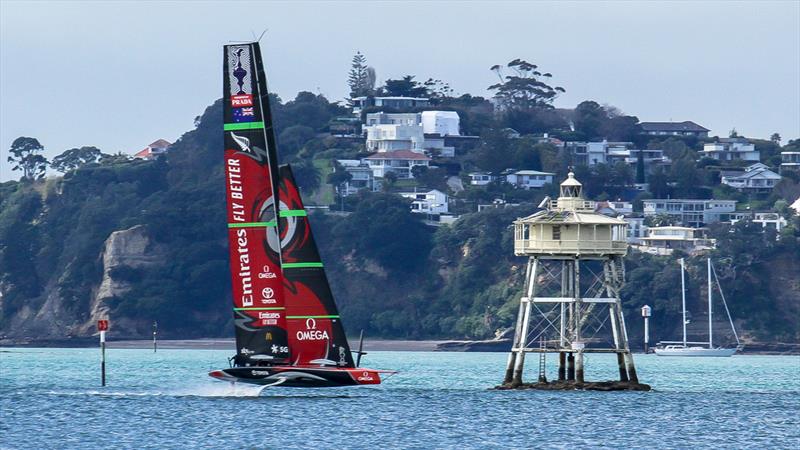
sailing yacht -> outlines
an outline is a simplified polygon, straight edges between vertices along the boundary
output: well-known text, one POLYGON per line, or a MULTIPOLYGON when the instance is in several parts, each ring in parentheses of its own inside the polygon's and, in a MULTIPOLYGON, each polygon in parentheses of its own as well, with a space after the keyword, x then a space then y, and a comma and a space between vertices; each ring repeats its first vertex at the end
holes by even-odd
POLYGON ((682 341, 663 341, 658 343, 654 351, 659 356, 683 356, 730 357, 744 347, 740 342, 727 306, 721 286, 710 258, 707 261, 708 283, 708 333, 709 337, 707 342, 692 342, 687 340, 687 320, 685 280, 685 262, 682 257, 679 261, 681 268, 683 336, 682 341), (712 273, 718 288, 737 344, 736 348, 722 347, 714 347, 713 340, 712 311, 712 273))
POLYGON ((208 375, 219 380, 270 386, 307 387, 325 387, 380 384, 381 375, 394 372, 359 367, 363 350, 351 351, 291 168, 287 165, 279 167, 268 93, 259 44, 251 43, 224 46, 224 156, 226 187, 228 235, 233 296, 233 310, 237 354, 229 360, 229 368, 211 371, 208 375))

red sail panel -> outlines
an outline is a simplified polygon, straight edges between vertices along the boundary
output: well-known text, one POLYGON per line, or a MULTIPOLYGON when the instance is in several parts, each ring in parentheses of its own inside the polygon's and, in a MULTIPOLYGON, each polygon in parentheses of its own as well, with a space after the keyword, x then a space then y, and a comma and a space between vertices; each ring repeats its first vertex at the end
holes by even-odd
POLYGON ((293 364, 302 365, 330 364, 340 367, 351 367, 355 366, 344 330, 311 229, 306 212, 294 179, 291 169, 288 165, 280 167, 280 214, 281 254, 284 279, 288 338, 293 364))
POLYGON ((268 111, 266 83, 263 79, 263 69, 259 70, 260 56, 257 44, 226 46, 224 50, 224 132, 228 230, 237 350, 236 361, 238 365, 274 362, 286 362, 290 357, 286 324, 286 315, 279 250, 275 240, 277 222, 273 182, 277 159, 272 141, 267 135, 269 116, 261 112, 268 111))

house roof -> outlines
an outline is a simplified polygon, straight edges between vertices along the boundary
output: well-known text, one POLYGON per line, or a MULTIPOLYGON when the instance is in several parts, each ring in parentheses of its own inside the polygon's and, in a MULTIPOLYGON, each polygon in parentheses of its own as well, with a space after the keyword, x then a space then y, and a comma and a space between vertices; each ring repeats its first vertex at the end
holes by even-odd
POLYGON ((543 210, 523 218, 517 219, 514 223, 519 223, 538 224, 543 223, 548 224, 579 224, 579 223, 591 225, 595 224, 610 225, 624 225, 628 224, 624 220, 607 216, 597 213, 582 213, 570 211, 543 210))
POLYGON ((639 124, 644 132, 652 131, 680 131, 684 132, 688 131, 693 132, 708 132, 710 130, 691 121, 686 121, 682 122, 642 122, 639 124))
POLYGON ((408 150, 397 150, 395 151, 387 152, 383 152, 377 153, 365 158, 365 159, 370 160, 384 160, 388 159, 405 160, 413 160, 430 161, 431 159, 425 155, 408 150))
POLYGON ((513 172, 512 175, 548 175, 552 176, 556 174, 553 173, 543 172, 532 170, 518 170, 520 171, 513 172))
POLYGON ((735 179, 740 180, 756 178, 776 179, 780 179, 782 177, 774 172, 768 169, 761 168, 758 168, 745 172, 735 176, 725 176, 728 180, 735 179))
POLYGON ((152 153, 150 147, 145 148, 133 155, 134 158, 145 158, 150 157, 152 153))
POLYGON ((171 143, 163 139, 159 139, 148 145, 150 146, 147 147, 156 148, 161 148, 168 147, 172 145, 171 143))

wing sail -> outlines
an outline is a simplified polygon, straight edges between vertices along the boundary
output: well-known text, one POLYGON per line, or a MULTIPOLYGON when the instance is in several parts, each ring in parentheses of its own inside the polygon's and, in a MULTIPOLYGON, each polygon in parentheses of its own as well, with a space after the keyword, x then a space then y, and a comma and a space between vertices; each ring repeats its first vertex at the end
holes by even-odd
POLYGON ((290 358, 286 321, 286 305, 284 299, 279 247, 273 242, 278 233, 275 180, 277 180, 277 159, 265 77, 258 43, 224 46, 224 149, 226 181, 227 216, 237 353, 236 364, 255 364, 265 362, 287 362, 290 358))

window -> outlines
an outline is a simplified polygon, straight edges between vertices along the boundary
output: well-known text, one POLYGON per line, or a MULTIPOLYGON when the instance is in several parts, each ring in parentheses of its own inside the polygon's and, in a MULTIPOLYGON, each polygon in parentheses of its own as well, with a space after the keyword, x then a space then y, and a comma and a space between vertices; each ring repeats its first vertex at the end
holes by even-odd
POLYGON ((559 226, 553 226, 552 229, 552 239, 555 240, 560 240, 561 238, 561 227, 559 226))

